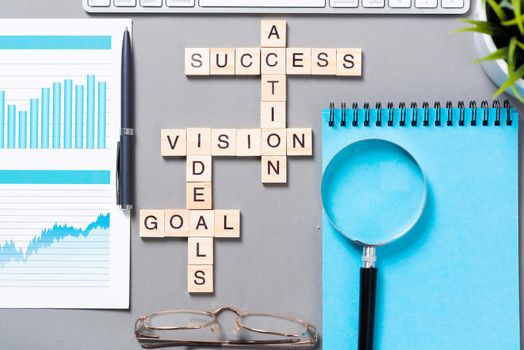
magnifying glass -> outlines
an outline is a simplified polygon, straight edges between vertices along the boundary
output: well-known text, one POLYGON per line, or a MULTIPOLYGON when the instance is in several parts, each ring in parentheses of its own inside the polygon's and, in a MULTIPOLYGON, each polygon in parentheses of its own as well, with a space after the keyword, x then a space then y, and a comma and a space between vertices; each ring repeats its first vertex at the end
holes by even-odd
POLYGON ((366 139, 350 144, 338 152, 331 160, 324 172, 321 187, 321 196, 323 208, 331 225, 340 233, 355 243, 363 247, 363 266, 360 271, 359 350, 372 350, 374 327, 377 271, 376 264, 376 248, 390 243, 406 235, 415 225, 424 211, 427 195, 427 186, 424 173, 414 157, 406 150, 395 143, 378 139, 366 139))

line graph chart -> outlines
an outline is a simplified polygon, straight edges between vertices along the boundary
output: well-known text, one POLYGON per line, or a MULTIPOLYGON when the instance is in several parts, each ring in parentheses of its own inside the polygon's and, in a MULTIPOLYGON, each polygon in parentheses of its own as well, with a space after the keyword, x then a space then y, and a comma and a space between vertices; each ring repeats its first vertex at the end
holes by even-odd
POLYGON ((0 170, 0 287, 56 287, 60 286, 75 287, 108 287, 110 236, 110 208, 113 197, 108 187, 109 171, 78 171, 36 170, 30 171, 10 170, 0 170))

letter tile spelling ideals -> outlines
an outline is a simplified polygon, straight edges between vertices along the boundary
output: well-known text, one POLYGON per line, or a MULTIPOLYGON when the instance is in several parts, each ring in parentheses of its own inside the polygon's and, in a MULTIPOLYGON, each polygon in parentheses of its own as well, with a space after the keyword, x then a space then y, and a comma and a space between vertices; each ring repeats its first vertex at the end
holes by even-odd
POLYGON ((260 76, 261 81, 260 104, 260 128, 246 129, 213 129, 207 128, 161 129, 161 156, 166 157, 186 157, 186 209, 140 210, 140 235, 144 238, 187 238, 188 244, 187 289, 189 293, 214 293, 214 239, 240 238, 241 210, 214 210, 212 193, 213 157, 259 157, 261 161, 261 183, 287 183, 288 156, 312 156, 313 136, 311 128, 288 128, 286 120, 287 88, 287 77, 299 75, 354 77, 362 75, 362 50, 358 48, 287 48, 287 23, 283 20, 261 20, 261 47, 219 48, 185 48, 185 76, 260 76))

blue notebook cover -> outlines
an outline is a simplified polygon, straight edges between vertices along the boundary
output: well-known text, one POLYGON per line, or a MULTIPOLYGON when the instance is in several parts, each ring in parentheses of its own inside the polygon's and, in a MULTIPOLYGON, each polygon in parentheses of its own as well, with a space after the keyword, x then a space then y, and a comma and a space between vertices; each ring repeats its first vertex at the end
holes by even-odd
MULTIPOLYGON (((375 350, 407 350, 411 349, 442 350, 520 349, 518 247, 518 114, 513 108, 489 108, 484 104, 482 108, 423 108, 345 109, 346 126, 341 126, 342 109, 324 109, 322 125, 323 170, 337 152, 350 143, 367 138, 380 138, 400 144, 416 158, 426 175, 428 183, 428 201, 422 217, 411 233, 388 246, 377 248, 378 281, 375 329, 375 350)), ((332 228, 324 215, 323 220, 323 350, 357 349, 358 331, 359 279, 362 250, 332 228)))

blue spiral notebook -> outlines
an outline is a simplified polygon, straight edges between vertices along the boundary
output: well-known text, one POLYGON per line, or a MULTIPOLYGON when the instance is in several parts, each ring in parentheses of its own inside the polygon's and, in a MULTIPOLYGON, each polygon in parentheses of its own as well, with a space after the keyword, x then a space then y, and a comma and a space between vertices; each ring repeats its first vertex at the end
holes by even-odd
MULTIPOLYGON (((473 102, 466 108, 463 103, 453 106, 405 105, 372 108, 368 105, 325 109, 322 118, 323 170, 337 152, 350 143, 363 139, 376 138, 392 141, 403 147, 416 158, 426 175, 428 186, 428 201, 422 217, 411 233, 390 245, 377 249, 378 282, 375 329, 375 350, 406 350, 410 349, 441 350, 451 349, 472 350, 520 349, 518 244, 518 114, 506 102, 502 107, 497 101, 490 105, 485 102, 478 106, 473 102)), ((359 278, 362 250, 332 228, 324 215, 323 220, 323 350, 357 349, 358 331, 359 278)))

